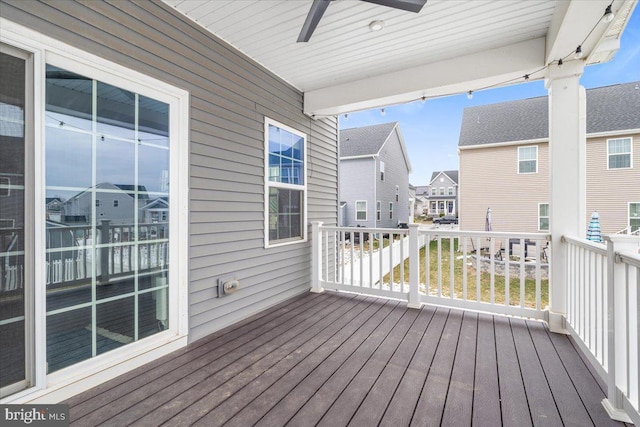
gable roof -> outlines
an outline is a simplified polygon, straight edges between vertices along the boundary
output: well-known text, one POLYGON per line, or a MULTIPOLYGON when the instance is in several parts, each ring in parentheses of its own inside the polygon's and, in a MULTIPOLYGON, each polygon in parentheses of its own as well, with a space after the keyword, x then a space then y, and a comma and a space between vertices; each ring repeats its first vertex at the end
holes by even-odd
MULTIPOLYGON (((548 112, 548 96, 520 100, 467 108, 464 109, 458 146, 468 146, 540 139, 548 138, 549 121, 548 112)), ((640 129, 640 96, 639 82, 620 84, 586 90, 587 120, 587 134, 633 129, 640 129)))
POLYGON ((433 172, 431 177, 430 184, 441 174, 444 174, 456 184, 458 184, 458 170, 452 170, 448 171, 441 171, 433 172))
POLYGON ((348 157, 374 155, 379 153, 381 148, 389 137, 391 133, 398 124, 398 122, 391 122, 382 124, 353 128, 345 129, 340 131, 340 157, 348 157))

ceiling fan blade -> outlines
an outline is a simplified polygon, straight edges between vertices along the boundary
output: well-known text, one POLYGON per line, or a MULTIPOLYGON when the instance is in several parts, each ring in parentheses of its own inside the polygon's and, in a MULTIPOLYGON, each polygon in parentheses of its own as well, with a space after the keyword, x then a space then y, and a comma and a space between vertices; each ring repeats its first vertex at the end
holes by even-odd
POLYGON ((420 12, 424 5, 426 4, 427 0, 362 0, 364 1, 393 8, 399 9, 416 13, 420 12))
POLYGON ((314 0, 309 12, 304 23, 298 38, 296 42, 308 42, 310 38, 317 26, 321 18, 325 12, 331 0, 314 0))

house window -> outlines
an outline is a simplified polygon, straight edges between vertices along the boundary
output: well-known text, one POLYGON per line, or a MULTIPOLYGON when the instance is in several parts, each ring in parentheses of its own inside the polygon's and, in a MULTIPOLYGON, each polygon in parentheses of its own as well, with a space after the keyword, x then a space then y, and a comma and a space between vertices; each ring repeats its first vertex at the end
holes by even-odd
POLYGON ((380 180, 383 181, 384 181, 385 167, 385 163, 382 161, 380 161, 380 180))
POLYGON ((114 200, 113 203, 113 207, 118 207, 119 205, 119 200, 114 200))
POLYGON ((629 203, 629 223, 630 231, 633 232, 640 230, 640 202, 629 203))
POLYGON ((437 194, 437 189, 434 187, 432 187, 431 190, 431 194, 432 196, 436 196, 437 194))
POLYGON ((538 231, 549 231, 549 203, 538 203, 538 231))
POLYGON ((100 200, 98 199, 95 200, 95 205, 96 207, 100 207, 100 200))
POLYGON ((306 216, 306 135, 273 120, 265 117, 265 129, 266 195, 265 200, 266 220, 265 247, 285 243, 297 242, 306 240, 306 228, 304 224, 306 216))
POLYGON ((632 168, 632 149, 631 138, 620 138, 618 139, 611 139, 607 140, 608 165, 608 169, 632 168))
POLYGON ((528 146, 526 147, 518 147, 518 173, 521 174, 533 173, 537 173, 537 146, 528 146))
POLYGON ((453 188, 454 187, 448 187, 448 196, 452 196, 454 195, 453 188))
POLYGON ((431 201, 431 210, 432 212, 436 212, 437 210, 437 202, 433 201, 432 203, 431 201))
POLYGON ((395 201, 398 202, 399 202, 399 186, 396 186, 395 189, 395 201))
POLYGON ((445 194, 445 189, 444 187, 440 187, 439 190, 439 194, 440 196, 444 196, 445 194))
POLYGON ((367 201, 356 201, 356 221, 366 221, 367 219, 367 201))
POLYGON ((390 202, 389 205, 389 219, 393 219, 393 209, 394 207, 393 202, 390 202))
POLYGON ((378 221, 381 220, 381 203, 382 202, 378 201, 376 203, 376 218, 378 221))

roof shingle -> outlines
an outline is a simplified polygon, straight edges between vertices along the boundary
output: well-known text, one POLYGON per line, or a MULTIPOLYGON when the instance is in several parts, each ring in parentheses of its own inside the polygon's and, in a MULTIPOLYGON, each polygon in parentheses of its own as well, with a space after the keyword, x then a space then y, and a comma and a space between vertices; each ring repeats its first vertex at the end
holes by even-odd
POLYGON ((397 122, 386 123, 362 127, 346 129, 340 131, 340 157, 346 157, 370 155, 377 154, 397 124, 397 122))
MULTIPOLYGON (((458 146, 467 146, 540 139, 548 138, 548 96, 466 108, 464 109, 458 146)), ((630 129, 640 129, 640 89, 637 89, 640 81, 591 89, 587 90, 587 134, 630 129)))

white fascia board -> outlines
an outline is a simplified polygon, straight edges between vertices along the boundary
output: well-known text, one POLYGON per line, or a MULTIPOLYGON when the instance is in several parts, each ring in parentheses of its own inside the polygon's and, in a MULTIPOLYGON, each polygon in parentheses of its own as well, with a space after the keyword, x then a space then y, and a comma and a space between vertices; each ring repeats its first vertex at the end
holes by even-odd
MULTIPOLYGON (((537 144, 544 143, 548 143, 548 138, 542 138, 536 139, 501 142, 496 143, 471 145, 458 147, 459 152, 460 151, 496 147, 537 144)), ((627 129, 625 130, 621 130, 591 133, 586 134, 587 139, 590 139, 604 137, 631 136, 636 134, 640 134, 640 129, 627 129)))
POLYGON ((500 142, 496 143, 484 144, 480 144, 465 146, 459 146, 458 149, 461 150, 467 150, 487 148, 508 146, 525 145, 537 144, 544 143, 548 143, 548 138, 541 138, 539 139, 535 139, 515 141, 500 142))
MULTIPOLYGON (((417 100, 424 96, 430 98, 465 92, 519 78, 544 66, 545 36, 476 53, 402 70, 365 78, 354 81, 305 92, 304 97, 304 113, 310 116, 328 116, 404 103, 417 100)), ((531 75, 532 80, 543 77, 531 75)))
POLYGON ((370 158, 375 159, 377 156, 377 154, 369 154, 367 155, 350 156, 340 157, 339 160, 341 161, 346 160, 361 159, 370 158))

